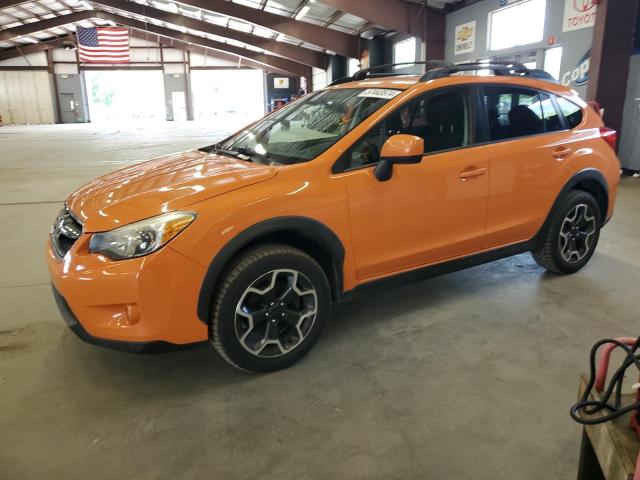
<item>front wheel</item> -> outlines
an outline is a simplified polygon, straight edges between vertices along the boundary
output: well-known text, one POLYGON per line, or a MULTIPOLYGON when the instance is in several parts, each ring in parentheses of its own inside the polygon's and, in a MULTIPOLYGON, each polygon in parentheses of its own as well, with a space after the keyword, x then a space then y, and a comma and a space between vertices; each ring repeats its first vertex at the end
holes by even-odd
POLYGON ((331 302, 329 285, 324 271, 314 259, 305 253, 288 245, 270 244, 256 247, 240 255, 229 267, 224 274, 221 285, 216 294, 210 324, 210 341, 219 353, 231 364, 240 369, 259 372, 273 371, 285 368, 302 358, 316 342, 330 313, 331 302))
POLYGON ((541 266, 554 273, 567 274, 577 272, 587 263, 593 254, 598 242, 601 225, 601 213, 598 203, 590 193, 574 189, 567 194, 552 217, 550 225, 543 237, 543 242, 540 248, 532 252, 535 261, 541 266))

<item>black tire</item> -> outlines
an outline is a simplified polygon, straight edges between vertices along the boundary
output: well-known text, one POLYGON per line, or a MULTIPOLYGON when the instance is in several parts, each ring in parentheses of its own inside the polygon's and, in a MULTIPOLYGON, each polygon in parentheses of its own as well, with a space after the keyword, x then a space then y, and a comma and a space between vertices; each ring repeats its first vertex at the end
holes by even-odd
POLYGON ((602 221, 601 210, 595 198, 590 193, 580 190, 572 190, 562 199, 559 206, 553 215, 548 229, 543 233, 539 249, 532 251, 533 258, 542 267, 553 273, 562 274, 569 274, 577 272, 589 261, 595 250, 598 242, 602 221), (567 218, 575 208, 585 204, 589 216, 595 217, 593 231, 583 256, 578 259, 576 254, 575 260, 569 261, 562 255, 560 233, 567 218))
MULTIPOLYGON (((257 372, 266 372, 279 370, 287 367, 301 359, 316 343, 330 314, 331 306, 330 288, 326 275, 321 267, 313 258, 302 251, 284 244, 264 244, 246 251, 233 260, 224 273, 219 287, 215 293, 209 328, 209 336, 210 342, 222 357, 233 366, 242 370, 257 372), (315 316, 310 316, 304 321, 311 323, 303 336, 296 334, 303 331, 283 322, 277 326, 291 332, 290 337, 301 339, 300 343, 285 352, 282 341, 266 347, 282 352, 276 356, 267 357, 250 351, 249 341, 242 342, 238 326, 247 323, 244 333, 250 330, 258 337, 258 329, 253 325, 265 326, 264 340, 270 338, 267 329, 277 327, 269 325, 270 321, 254 321, 254 315, 264 319, 265 311, 270 310, 269 304, 251 317, 251 329, 247 320, 236 314, 236 308, 247 295, 255 295, 258 302, 263 302, 261 296, 254 293, 247 293, 247 289, 263 278, 273 278, 273 271, 286 270, 280 273, 275 273, 277 279, 272 281, 272 285, 284 279, 292 282, 305 281, 306 291, 315 290, 315 295, 311 293, 311 302, 315 307, 315 316), (290 274, 289 271, 303 275, 290 274)), ((271 288, 269 295, 276 295, 275 288, 271 288)), ((297 296, 297 301, 302 305, 302 297, 297 296)), ((258 346, 264 344, 263 340, 255 342, 258 346)), ((271 318, 281 315, 277 312, 271 318)))

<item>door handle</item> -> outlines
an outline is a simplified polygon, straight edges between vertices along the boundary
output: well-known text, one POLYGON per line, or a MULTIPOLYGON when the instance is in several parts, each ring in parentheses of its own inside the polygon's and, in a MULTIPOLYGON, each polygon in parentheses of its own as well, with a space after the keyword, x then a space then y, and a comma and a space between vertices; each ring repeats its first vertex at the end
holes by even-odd
POLYGON ((562 148, 562 147, 553 151, 552 156, 557 159, 563 159, 570 155, 573 151, 569 148, 562 148))
POLYGON ((481 168, 470 170, 463 170, 463 171, 459 173, 459 178, 464 181, 470 179, 481 176, 487 173, 487 168, 483 167, 481 168))

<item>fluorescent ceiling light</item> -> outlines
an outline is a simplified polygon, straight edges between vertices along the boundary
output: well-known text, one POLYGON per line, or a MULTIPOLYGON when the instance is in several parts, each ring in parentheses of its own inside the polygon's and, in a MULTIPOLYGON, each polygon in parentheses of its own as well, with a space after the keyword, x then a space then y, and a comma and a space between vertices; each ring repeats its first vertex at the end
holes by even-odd
POLYGON ((311 6, 305 5, 299 12, 295 17, 296 20, 300 20, 303 17, 309 12, 311 6))

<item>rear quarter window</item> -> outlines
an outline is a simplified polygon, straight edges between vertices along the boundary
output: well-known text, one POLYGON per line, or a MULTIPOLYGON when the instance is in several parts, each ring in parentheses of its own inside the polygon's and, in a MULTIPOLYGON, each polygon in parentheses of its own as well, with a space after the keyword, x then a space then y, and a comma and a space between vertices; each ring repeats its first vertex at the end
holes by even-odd
POLYGON ((582 121, 583 115, 581 107, 563 97, 558 96, 556 99, 558 105, 567 123, 567 127, 570 129, 577 127, 582 121))

